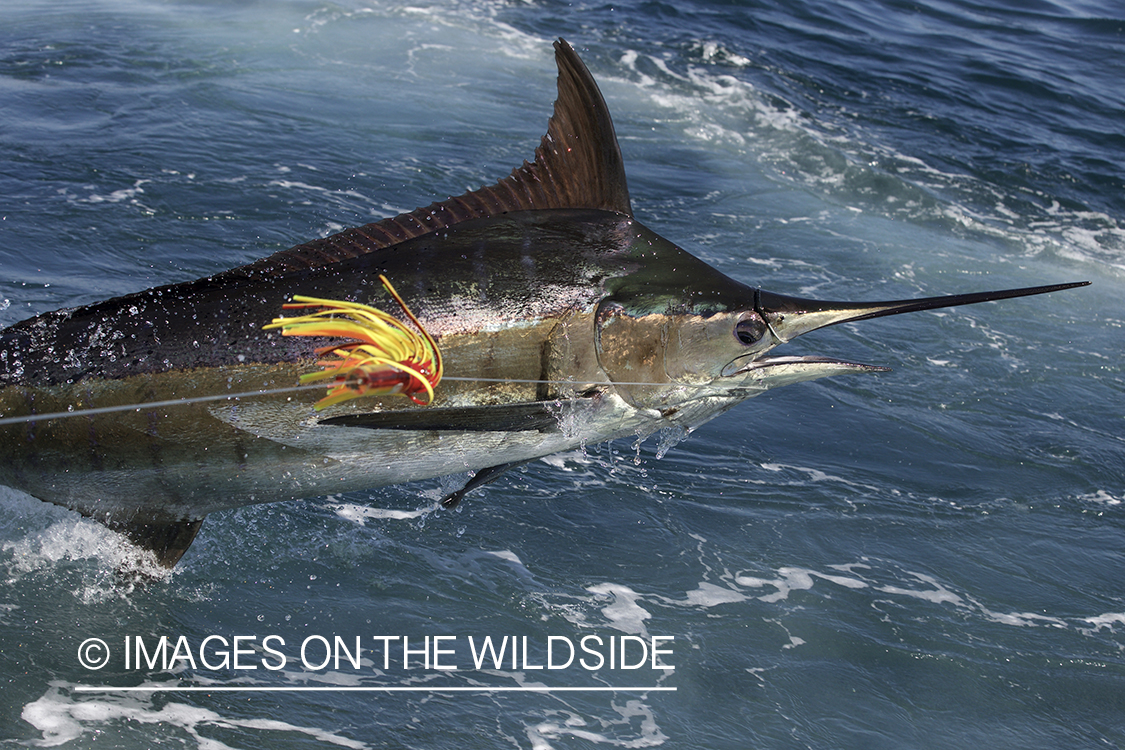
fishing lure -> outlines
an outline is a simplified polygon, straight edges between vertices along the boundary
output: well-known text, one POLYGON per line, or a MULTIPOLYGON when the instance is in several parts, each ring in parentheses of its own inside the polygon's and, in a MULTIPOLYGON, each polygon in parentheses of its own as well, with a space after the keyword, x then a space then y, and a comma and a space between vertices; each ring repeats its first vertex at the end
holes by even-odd
POLYGON ((299 378, 302 385, 328 380, 329 394, 314 404, 317 411, 360 396, 402 394, 421 406, 433 402, 435 388, 442 378, 442 358, 436 343, 413 314, 385 276, 380 275, 379 280, 417 330, 412 330, 401 320, 383 311, 360 303, 316 298, 297 295, 282 307, 286 310, 317 310, 294 318, 277 317, 263 329, 281 329, 282 335, 303 336, 343 337, 351 340, 315 349, 321 371, 304 374, 299 378))

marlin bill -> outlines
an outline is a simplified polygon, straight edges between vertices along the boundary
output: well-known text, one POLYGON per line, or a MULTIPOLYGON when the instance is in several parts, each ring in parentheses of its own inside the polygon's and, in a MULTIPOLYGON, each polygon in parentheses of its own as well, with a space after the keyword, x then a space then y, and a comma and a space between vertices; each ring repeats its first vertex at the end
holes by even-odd
POLYGON ((244 505, 320 496, 472 471, 468 485, 444 499, 447 506, 514 466, 563 450, 669 427, 691 429, 771 388, 837 374, 881 371, 885 368, 820 357, 774 356, 773 349, 806 332, 847 321, 1058 291, 1086 282, 898 301, 826 302, 781 295, 730 279, 634 219, 622 159, 610 115, 596 83, 574 50, 562 39, 555 43, 558 99, 534 158, 494 184, 406 213, 312 241, 214 276, 37 316, 0 331, 0 482, 91 517, 124 534, 169 568, 181 558, 209 513, 244 505))

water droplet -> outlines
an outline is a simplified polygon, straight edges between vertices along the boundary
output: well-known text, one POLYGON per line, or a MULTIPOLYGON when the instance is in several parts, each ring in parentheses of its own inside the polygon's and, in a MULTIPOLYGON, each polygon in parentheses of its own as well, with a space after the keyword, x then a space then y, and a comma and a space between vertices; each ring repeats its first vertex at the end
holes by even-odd
POLYGON ((656 455, 657 460, 662 459, 670 449, 687 438, 689 434, 688 430, 681 426, 666 427, 661 429, 659 434, 656 455))

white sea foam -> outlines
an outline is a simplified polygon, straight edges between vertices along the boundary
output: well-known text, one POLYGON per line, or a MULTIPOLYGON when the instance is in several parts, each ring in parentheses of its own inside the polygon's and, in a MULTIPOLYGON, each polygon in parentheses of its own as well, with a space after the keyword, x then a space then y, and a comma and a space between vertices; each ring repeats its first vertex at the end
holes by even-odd
POLYGON ((1099 616, 1084 618, 1084 622, 1090 623, 1095 631, 1105 628, 1116 633, 1115 626, 1125 626, 1125 613, 1106 613, 1099 616))
POLYGON ((107 195, 102 195, 98 193, 91 193, 84 199, 79 199, 79 202, 98 203, 106 202, 111 203, 117 203, 125 201, 130 201, 136 203, 137 196, 145 192, 142 186, 152 181, 147 179, 139 179, 134 182, 132 187, 128 188, 115 190, 107 195))
POLYGON ((572 737, 592 743, 624 748, 643 748, 660 746, 669 739, 658 726, 653 710, 641 700, 633 699, 621 703, 613 702, 612 707, 619 715, 615 718, 602 718, 595 727, 575 711, 560 710, 555 720, 537 722, 526 727, 526 734, 533 750, 546 750, 554 747, 549 741, 572 737))
POLYGON ((780 567, 775 578, 741 574, 734 577, 733 584, 754 589, 772 587, 774 592, 756 597, 745 596, 736 590, 702 582, 682 600, 662 599, 665 603, 692 606, 712 607, 739 603, 752 598, 772 604, 788 600, 794 592, 811 590, 818 579, 853 590, 870 589, 884 595, 913 599, 939 605, 948 605, 968 613, 976 613, 989 622, 1016 627, 1042 627, 1058 629, 1074 629, 1090 636, 1103 629, 1116 633, 1115 626, 1125 626, 1125 614, 1109 613, 1093 617, 1070 618, 1035 612, 1003 612, 987 607, 967 594, 955 592, 932 575, 907 571, 900 573, 925 587, 912 586, 901 583, 879 583, 864 578, 875 578, 878 573, 868 561, 828 566, 851 575, 834 575, 797 567, 780 567))
MULTIPOLYGON (((798 482, 790 482, 790 484, 803 484, 807 482, 814 482, 835 483, 848 487, 874 493, 880 493, 881 489, 871 485, 867 485, 853 481, 844 477, 827 473, 822 470, 811 467, 804 467, 796 465, 770 462, 758 464, 764 470, 775 473, 796 472, 806 476, 798 482)), ((771 478, 769 481, 749 479, 749 483, 773 484, 781 480, 771 478)))
MULTIPOLYGON (((806 117, 802 109, 782 100, 775 91, 766 96, 750 82, 727 74, 714 65, 688 65, 685 70, 672 69, 663 58, 628 49, 618 59, 626 79, 647 95, 653 104, 668 113, 661 120, 678 128, 684 136, 707 144, 711 148, 726 146, 747 159, 773 166, 772 179, 804 186, 843 202, 854 212, 894 216, 908 221, 941 219, 960 230, 987 240, 998 239, 1022 248, 1025 255, 1055 254, 1066 259, 1095 263, 1120 271, 1125 270, 1125 226, 1117 218, 1098 211, 1065 209, 1055 198, 1035 191, 1010 194, 970 175, 939 169, 917 156, 897 151, 847 124, 806 117)), ((700 45, 704 61, 711 62, 725 58, 718 47, 705 42, 700 45)), ((745 65, 745 59, 737 56, 725 60, 734 67, 745 65)))
POLYGON ((749 597, 731 588, 716 585, 702 580, 696 589, 688 592, 683 603, 688 605, 710 608, 718 605, 745 601, 749 597))
POLYGON ((852 589, 865 588, 868 584, 856 578, 822 573, 804 568, 790 567, 778 568, 778 577, 769 579, 746 575, 739 575, 733 580, 740 585, 755 588, 770 586, 776 589, 774 593, 757 597, 761 602, 777 602, 787 599, 792 591, 811 590, 817 578, 852 589))
POLYGON ((435 503, 410 511, 370 507, 349 503, 341 503, 330 506, 338 516, 363 526, 369 520, 413 520, 429 515, 439 509, 440 503, 435 503))
POLYGON ((925 574, 908 572, 910 576, 924 583, 928 584, 933 588, 923 589, 918 589, 895 585, 885 585, 876 587, 877 590, 885 593, 910 597, 938 604, 947 603, 959 606, 964 606, 964 599, 941 584, 933 577, 925 574))
MULTIPOLYGON (((42 733, 42 739, 30 743, 42 747, 53 747, 80 740, 90 733, 104 742, 111 742, 108 733, 116 730, 126 734, 132 726, 143 725, 159 728, 160 733, 178 737, 179 743, 188 738, 201 750, 233 750, 229 745, 201 734, 200 730, 218 728, 232 730, 248 730, 296 734, 331 746, 356 749, 367 748, 365 744, 326 730, 295 725, 280 720, 225 717, 214 710, 170 701, 158 707, 154 705, 151 696, 113 694, 79 698, 71 692, 74 686, 64 682, 52 682, 49 690, 37 700, 25 705, 21 713, 22 719, 42 733)), ((156 737, 149 735, 149 741, 155 741, 156 737)))
POLYGON ((604 583, 586 588, 592 593, 602 596, 612 597, 613 601, 601 609, 602 613, 610 626, 625 633, 648 637, 648 632, 644 621, 651 618, 651 613, 644 609, 638 602, 641 598, 639 594, 627 586, 611 583, 604 583))
POLYGON ((705 61, 729 65, 737 67, 745 67, 752 64, 751 60, 728 49, 719 43, 712 41, 703 41, 697 43, 696 48, 698 48, 702 57, 705 61))
POLYGON ((1068 627, 1067 623, 1060 618, 1032 613, 1001 613, 993 612, 982 607, 981 610, 987 619, 998 623, 1020 627, 1043 626, 1062 628, 1068 627))
POLYGON ((1091 494, 1081 495, 1078 499, 1085 502, 1090 502, 1112 506, 1121 505, 1123 501, 1121 497, 1111 494, 1105 490, 1100 490, 1091 494))

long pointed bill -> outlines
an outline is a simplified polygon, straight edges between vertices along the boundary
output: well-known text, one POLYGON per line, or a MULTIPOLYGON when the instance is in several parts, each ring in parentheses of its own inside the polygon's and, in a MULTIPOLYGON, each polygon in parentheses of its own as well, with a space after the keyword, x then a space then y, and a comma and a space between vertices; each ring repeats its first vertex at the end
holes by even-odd
POLYGON ((760 290, 755 294, 755 306, 758 313, 769 326, 774 335, 783 343, 810 331, 836 324, 904 313, 1048 293, 1087 285, 1091 282, 1073 282, 1062 284, 906 300, 877 302, 837 302, 812 300, 786 296, 760 290))

